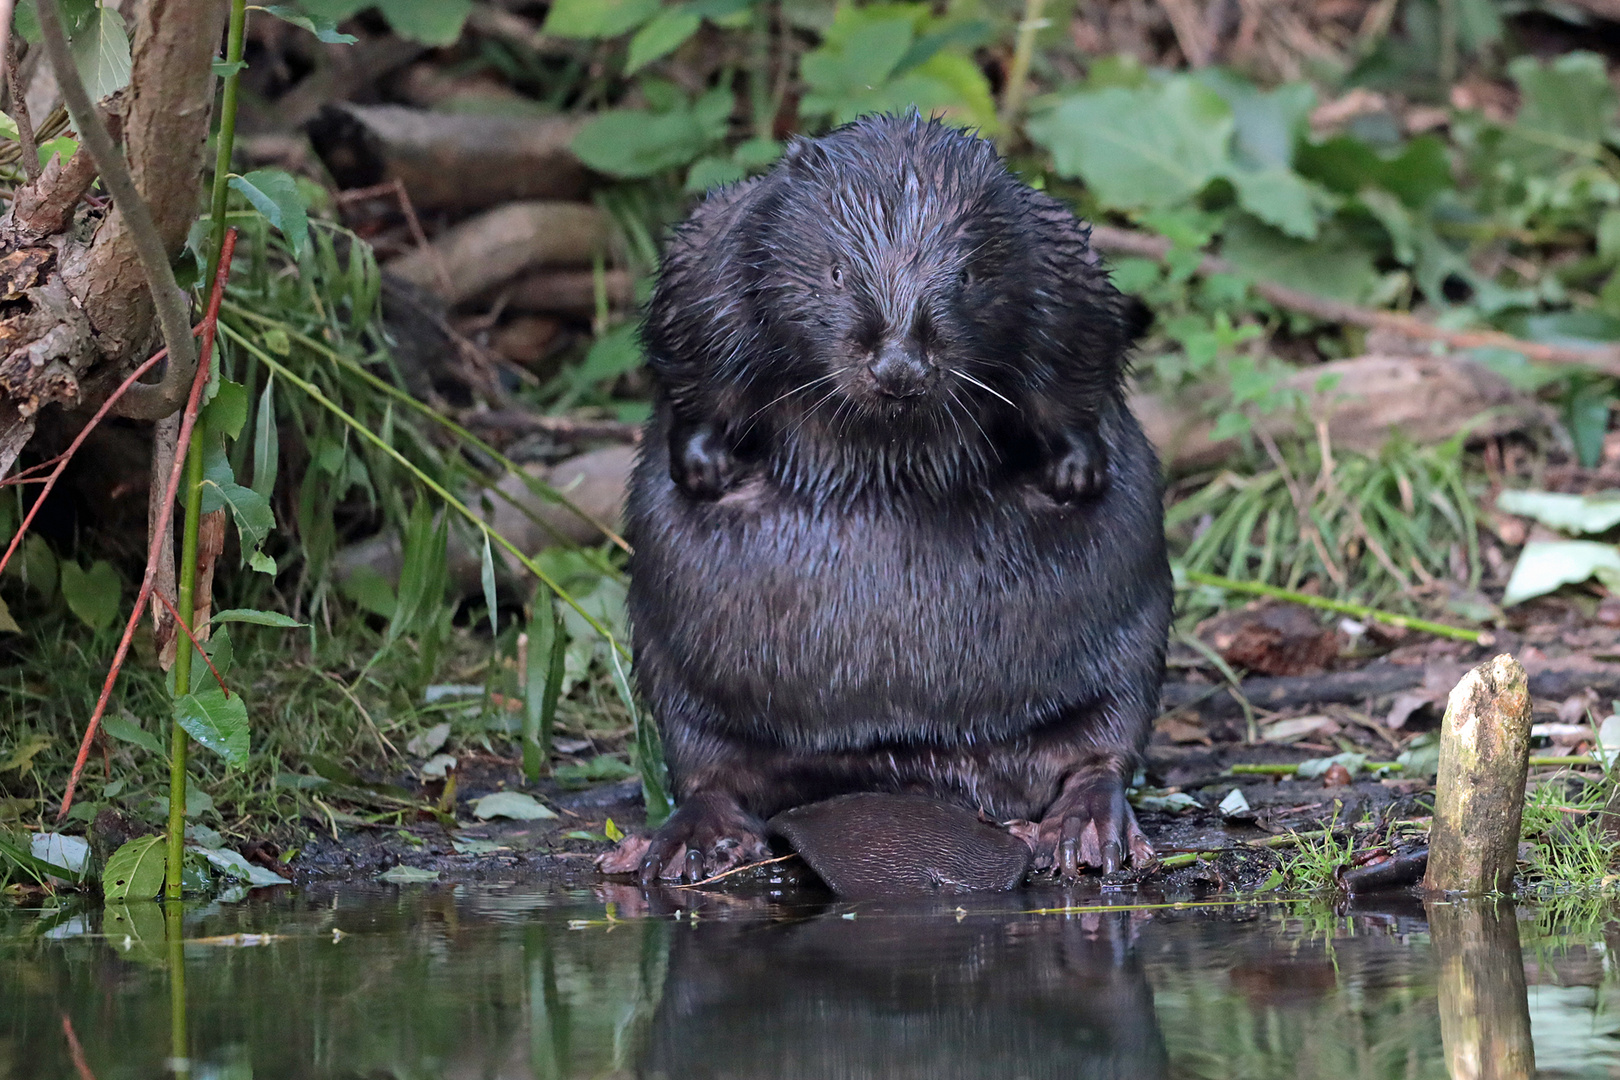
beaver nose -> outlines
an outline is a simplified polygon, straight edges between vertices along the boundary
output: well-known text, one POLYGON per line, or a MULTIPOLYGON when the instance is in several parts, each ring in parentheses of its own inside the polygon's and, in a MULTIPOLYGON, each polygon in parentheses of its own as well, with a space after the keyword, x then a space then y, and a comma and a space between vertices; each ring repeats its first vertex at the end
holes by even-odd
POLYGON ((908 340, 885 340, 869 368, 879 392, 889 397, 902 398, 920 395, 925 391, 930 373, 930 367, 922 350, 916 341, 908 340))

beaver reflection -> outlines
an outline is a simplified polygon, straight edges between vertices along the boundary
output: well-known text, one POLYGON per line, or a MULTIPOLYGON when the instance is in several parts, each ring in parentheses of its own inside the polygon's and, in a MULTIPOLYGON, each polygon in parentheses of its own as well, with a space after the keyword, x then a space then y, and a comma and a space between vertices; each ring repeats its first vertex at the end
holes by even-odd
POLYGON ((1147 979, 1130 945, 1130 915, 989 917, 968 913, 958 921, 948 908, 861 910, 852 921, 831 913, 793 924, 713 921, 678 924, 671 942, 668 973, 639 1075, 654 1080, 721 1078, 816 1080, 995 1078, 1158 1078, 1167 1076, 1167 1058, 1147 979))

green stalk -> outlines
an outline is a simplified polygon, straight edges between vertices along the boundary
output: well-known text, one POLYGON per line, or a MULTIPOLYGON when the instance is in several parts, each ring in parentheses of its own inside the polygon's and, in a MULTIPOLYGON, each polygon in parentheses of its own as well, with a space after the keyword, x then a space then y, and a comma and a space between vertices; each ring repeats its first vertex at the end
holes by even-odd
MULTIPOLYGON (((215 171, 212 187, 211 232, 205 288, 211 288, 216 280, 226 233, 226 206, 230 163, 233 150, 240 68, 225 78, 221 104, 215 171)), ((197 431, 188 446, 181 561, 177 605, 180 620, 188 627, 194 624, 198 537, 203 475, 203 436, 197 431)), ((170 801, 167 834, 165 898, 178 901, 182 893, 182 879, 189 737, 177 718, 172 721, 170 744, 170 801)), ((244 52, 246 0, 231 0, 226 53, 227 64, 239 64, 244 52)), ((187 639, 177 651, 173 672, 176 698, 189 692, 194 646, 187 639)))
POLYGON ((171 1044, 170 1069, 179 1080, 186 1080, 191 1074, 185 986, 183 907, 177 903, 166 903, 164 907, 171 1013, 171 1044))
POLYGON ((1247 582, 1193 570, 1185 570, 1184 575, 1189 582, 1212 586, 1230 591, 1279 599, 1311 607, 1350 615, 1362 619, 1371 619, 1396 627, 1416 630, 1442 637, 1488 646, 1496 640, 1492 634, 1406 616, 1366 606, 1322 597, 1254 582, 1247 582))
MULTIPOLYGON (((188 626, 193 625, 199 523, 203 473, 202 433, 198 432, 191 438, 187 451, 186 499, 177 608, 181 620, 188 626)), ((187 784, 186 766, 189 737, 177 718, 172 721, 170 741, 170 801, 168 822, 165 897, 175 901, 181 897, 181 888, 187 784)), ((173 672, 176 698, 189 692, 194 646, 186 639, 177 651, 173 672)))
MULTIPOLYGON (((240 72, 239 68, 225 78, 222 95, 215 167, 211 196, 211 224, 207 273, 203 280, 205 289, 211 287, 215 279, 227 224, 226 213, 230 167, 234 145, 240 72)), ((231 0, 227 37, 226 64, 241 63, 244 51, 246 0, 231 0)))

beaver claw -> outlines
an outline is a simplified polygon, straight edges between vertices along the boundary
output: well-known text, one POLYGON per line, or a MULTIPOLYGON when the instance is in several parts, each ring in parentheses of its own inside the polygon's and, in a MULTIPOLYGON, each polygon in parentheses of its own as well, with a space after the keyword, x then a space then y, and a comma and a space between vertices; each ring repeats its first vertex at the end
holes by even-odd
POLYGON ((1106 452, 1094 432, 1076 432, 1070 434, 1068 446, 1046 464, 1039 478, 1039 487, 1057 501, 1066 503, 1079 501, 1100 492, 1106 484, 1107 474, 1106 452))
MULTIPOLYGON (((704 793, 690 796, 650 839, 625 838, 620 850, 642 854, 635 870, 641 885, 650 886, 661 880, 681 880, 692 883, 769 855, 762 824, 727 795, 704 793), (626 847, 634 839, 640 842, 634 849, 626 847)), ((611 865, 628 871, 625 859, 615 859, 611 865)))
POLYGON ((675 483, 690 495, 698 499, 713 500, 735 487, 745 471, 741 463, 727 446, 721 434, 713 427, 700 425, 675 429, 670 435, 670 473, 675 483))
POLYGON ((1062 880, 1077 880, 1083 867, 1099 868, 1105 875, 1119 871, 1126 857, 1140 869, 1154 859, 1154 850, 1142 831, 1126 799, 1122 781, 1114 775, 1081 775, 1072 779, 1037 827, 1034 848, 1036 869, 1052 869, 1062 880))

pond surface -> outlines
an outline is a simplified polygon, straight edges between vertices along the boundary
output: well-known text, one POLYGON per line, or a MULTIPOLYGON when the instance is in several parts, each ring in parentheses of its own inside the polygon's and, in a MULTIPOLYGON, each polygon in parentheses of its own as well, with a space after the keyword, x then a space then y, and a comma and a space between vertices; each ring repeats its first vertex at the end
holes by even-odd
POLYGON ((916 905, 770 899, 765 893, 642 892, 609 886, 592 893, 522 887, 442 886, 291 888, 166 915, 156 904, 123 908, 0 909, 0 1077, 366 1077, 933 1078, 1159 1077, 1308 1078, 1528 1076, 1531 1042, 1539 1077, 1620 1076, 1620 1003, 1607 941, 1620 942, 1620 924, 1609 909, 1416 904, 1347 911, 1279 898, 1170 907, 1130 894, 1040 892, 916 905), (1054 910, 1095 904, 1115 910, 1054 910))

